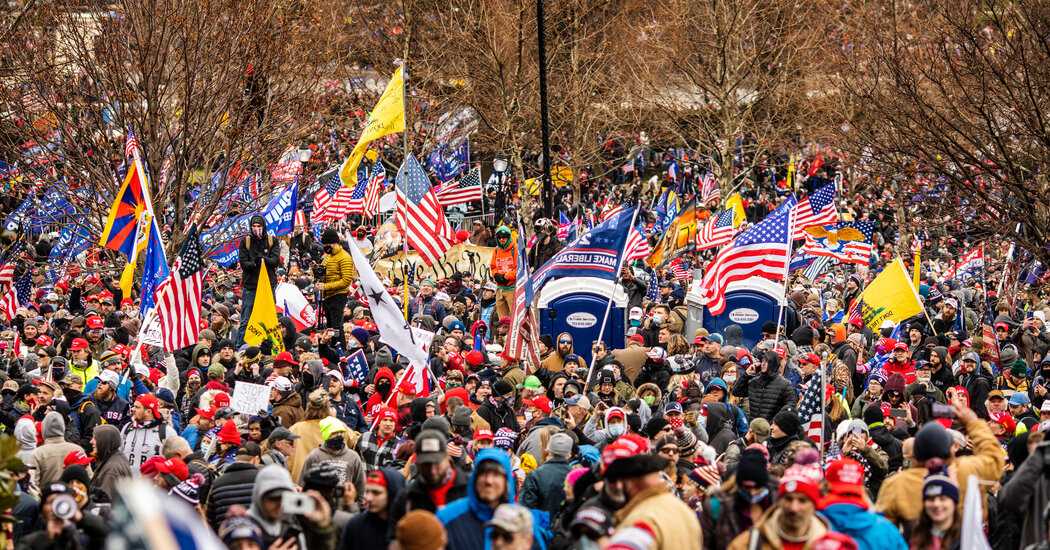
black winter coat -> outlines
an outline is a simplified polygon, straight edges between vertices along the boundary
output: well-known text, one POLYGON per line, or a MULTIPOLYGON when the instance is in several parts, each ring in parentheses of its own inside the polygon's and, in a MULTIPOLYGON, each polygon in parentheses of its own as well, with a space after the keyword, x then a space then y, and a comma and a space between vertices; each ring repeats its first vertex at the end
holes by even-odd
POLYGON ((492 403, 487 401, 479 406, 476 412, 481 418, 488 422, 493 433, 503 427, 506 427, 516 432, 521 431, 513 408, 505 406, 498 409, 491 404, 492 403))
POLYGON ((206 508, 206 518, 211 527, 217 530, 218 526, 225 518, 228 508, 235 504, 240 504, 250 508, 252 501, 252 493, 258 470, 252 463, 235 462, 230 464, 226 471, 216 479, 212 486, 206 508))
POLYGON ((876 426, 869 429, 869 434, 871 438, 888 456, 887 464, 888 468, 888 472, 893 473, 899 470, 903 464, 903 447, 902 442, 890 433, 884 425, 882 426, 876 426))
POLYGON ((782 376, 770 371, 749 376, 744 370, 732 390, 732 394, 737 397, 745 397, 749 399, 750 413, 750 418, 763 418, 771 422, 774 416, 784 407, 788 405, 795 406, 797 397, 794 388, 791 382, 782 376))
MULTIPOLYGON (((245 290, 255 290, 258 280, 260 267, 265 264, 271 287, 276 287, 276 269, 280 263, 280 247, 277 240, 271 236, 264 234, 263 239, 256 239, 249 234, 243 238, 239 246, 239 260, 243 271, 242 286, 245 290)), ((249 222, 256 222, 259 218, 266 227, 265 219, 259 215, 255 215, 249 222)))
MULTIPOLYGON (((400 492, 395 500, 389 507, 387 540, 392 542, 396 537, 396 523, 408 512, 414 510, 425 510, 436 514, 438 508, 432 500, 423 484, 418 477, 410 482, 406 489, 400 492)), ((446 504, 467 496, 467 491, 470 474, 453 466, 452 469, 455 473, 455 477, 446 494, 446 504)))

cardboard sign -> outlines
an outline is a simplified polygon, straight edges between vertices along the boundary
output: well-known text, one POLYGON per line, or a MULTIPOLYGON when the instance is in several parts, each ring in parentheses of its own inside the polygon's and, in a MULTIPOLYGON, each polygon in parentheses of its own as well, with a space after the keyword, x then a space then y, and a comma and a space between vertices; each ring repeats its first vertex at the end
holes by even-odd
POLYGON ((234 390, 231 400, 231 407, 237 412, 251 415, 255 415, 261 410, 268 410, 270 391, 268 386, 239 381, 235 383, 234 390))
POLYGON ((414 340, 418 344, 425 353, 429 353, 429 349, 436 333, 412 326, 411 328, 414 340))
POLYGON ((152 316, 151 322, 146 326, 144 330, 140 331, 140 342, 144 345, 149 345, 163 347, 162 327, 158 317, 152 316))

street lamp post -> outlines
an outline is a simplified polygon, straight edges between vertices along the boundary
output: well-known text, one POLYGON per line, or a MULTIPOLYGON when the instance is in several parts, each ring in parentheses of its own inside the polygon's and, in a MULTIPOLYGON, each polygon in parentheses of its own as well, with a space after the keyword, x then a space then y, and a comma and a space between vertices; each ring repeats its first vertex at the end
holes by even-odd
POLYGON ((550 174, 550 137, 548 111, 547 72, 545 38, 544 0, 537 0, 537 7, 536 11, 537 19, 539 78, 540 110, 542 150, 541 164, 543 192, 542 208, 544 217, 551 218, 554 199, 553 190, 550 174))
POLYGON ((508 168, 509 164, 505 156, 500 152, 493 160, 493 168, 494 172, 498 173, 496 200, 493 206, 495 215, 494 223, 498 223, 498 220, 502 219, 505 213, 507 189, 505 183, 505 173, 508 168))
POLYGON ((312 156, 312 150, 308 146, 304 145, 298 148, 296 152, 297 153, 297 157, 301 164, 301 174, 305 174, 306 164, 312 156))

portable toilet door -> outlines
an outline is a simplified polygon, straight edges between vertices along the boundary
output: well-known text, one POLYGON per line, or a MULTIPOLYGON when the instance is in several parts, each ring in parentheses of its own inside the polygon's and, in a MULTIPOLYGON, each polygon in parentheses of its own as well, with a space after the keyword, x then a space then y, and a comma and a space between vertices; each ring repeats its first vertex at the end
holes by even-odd
POLYGON ((592 345, 596 341, 611 294, 613 301, 603 338, 610 350, 624 347, 628 298, 622 286, 612 281, 588 277, 567 277, 554 280, 546 284, 540 292, 537 300, 538 320, 542 334, 551 334, 556 348, 558 335, 566 331, 572 336, 574 353, 583 357, 590 367, 592 359, 592 345))
POLYGON ((716 316, 711 314, 706 305, 696 292, 697 286, 687 296, 687 302, 690 313, 689 318, 694 319, 698 317, 702 322, 702 326, 710 332, 723 334, 726 327, 733 324, 740 326, 743 332, 743 344, 750 350, 761 340, 761 327, 767 321, 777 322, 780 310, 785 304, 783 284, 759 277, 753 277, 746 280, 729 283, 725 293, 726 305, 724 311, 716 316))

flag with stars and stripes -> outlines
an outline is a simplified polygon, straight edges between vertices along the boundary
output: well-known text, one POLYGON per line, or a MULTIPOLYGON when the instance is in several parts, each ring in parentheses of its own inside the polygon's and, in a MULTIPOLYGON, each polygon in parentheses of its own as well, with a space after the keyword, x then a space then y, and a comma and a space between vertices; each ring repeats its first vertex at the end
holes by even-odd
POLYGON ((835 224, 840 221, 834 202, 836 185, 834 180, 800 201, 794 206, 792 240, 804 239, 806 234, 805 229, 815 225, 835 224))
POLYGON ((844 263, 868 264, 873 251, 872 237, 873 233, 873 222, 859 221, 855 222, 843 222, 836 224, 810 226, 804 231, 805 239, 801 251, 819 256, 834 258, 844 263))
POLYGON ((670 263, 670 268, 676 280, 686 280, 691 278, 691 275, 689 271, 685 266, 681 258, 677 258, 670 263))
POLYGON ((535 272, 533 283, 535 290, 539 291, 547 281, 554 277, 585 276, 613 280, 618 276, 617 267, 626 247, 628 238, 633 228, 631 224, 635 213, 635 207, 628 207, 618 214, 584 233, 556 254, 545 264, 535 272))
POLYGON ((381 161, 377 158, 371 167, 370 182, 365 194, 364 209, 364 215, 368 218, 372 218, 378 214, 380 207, 380 199, 386 188, 386 171, 381 161))
POLYGON ((428 266, 436 263, 455 242, 454 234, 448 222, 441 204, 433 190, 429 179, 422 167, 411 153, 405 160, 397 175, 395 182, 398 202, 396 221, 399 232, 406 236, 408 244, 415 248, 428 266))
POLYGON ((753 226, 735 238, 733 242, 720 251, 704 275, 700 287, 700 294, 712 315, 719 315, 725 308, 725 290, 730 283, 758 276, 773 280, 781 280, 785 277, 789 264, 792 247, 789 231, 790 223, 796 201, 792 196, 761 222, 753 226))
POLYGON ((821 448, 823 441, 824 428, 823 430, 824 410, 823 401, 825 386, 822 375, 823 367, 819 367, 808 384, 799 406, 798 412, 802 427, 803 433, 821 448))
POLYGON ((697 234, 697 250, 703 250, 717 247, 731 242, 736 232, 734 225, 735 214, 733 209, 728 209, 723 211, 708 221, 697 234))
POLYGON ((337 220, 346 215, 353 190, 343 185, 341 180, 338 176, 338 171, 334 171, 322 188, 315 193, 311 218, 313 223, 317 224, 332 220, 337 220))
POLYGON ((350 196, 346 206, 346 213, 353 213, 364 214, 365 210, 366 194, 371 184, 371 179, 368 177, 362 177, 360 174, 366 170, 363 165, 356 183, 351 189, 350 196))
POLYGON ((481 172, 480 167, 475 167, 466 175, 454 183, 442 184, 436 195, 441 205, 445 207, 469 202, 482 200, 482 191, 481 172))
POLYGON ((700 201, 702 204, 706 204, 717 201, 720 197, 720 188, 717 181, 711 172, 706 172, 700 179, 700 201))
POLYGON ((6 314, 9 320, 13 320, 19 307, 29 303, 31 299, 31 293, 32 283, 31 281, 32 269, 28 267, 25 272, 13 286, 8 288, 7 291, 0 300, 0 310, 6 314))
POLYGON ((650 273, 646 297, 646 299, 652 302, 660 302, 661 298, 659 288, 659 278, 656 272, 654 271, 650 273))
POLYGON ((531 369, 523 368, 527 373, 534 372, 539 369, 541 360, 539 351, 537 335, 539 328, 535 313, 531 306, 534 298, 534 290, 531 273, 528 263, 527 250, 521 234, 518 236, 518 265, 513 308, 511 314, 511 330, 507 337, 506 355, 510 358, 520 359, 524 356, 528 358, 528 363, 532 365, 531 369))
POLYGON ((157 315, 162 331, 163 347, 169 352, 197 343, 203 313, 201 308, 204 274, 203 254, 198 235, 198 229, 195 223, 190 229, 168 277, 158 285, 156 293, 157 315))
POLYGON ((134 157, 136 152, 138 148, 137 139, 131 129, 129 129, 126 140, 125 147, 125 157, 134 157))
POLYGON ((603 222, 609 218, 617 214, 622 211, 625 206, 623 203, 617 205, 607 209, 599 215, 599 222, 603 222))
POLYGON ((632 261, 649 257, 651 253, 651 250, 647 239, 645 235, 644 227, 640 222, 631 232, 628 238, 623 262, 628 263, 632 261))

